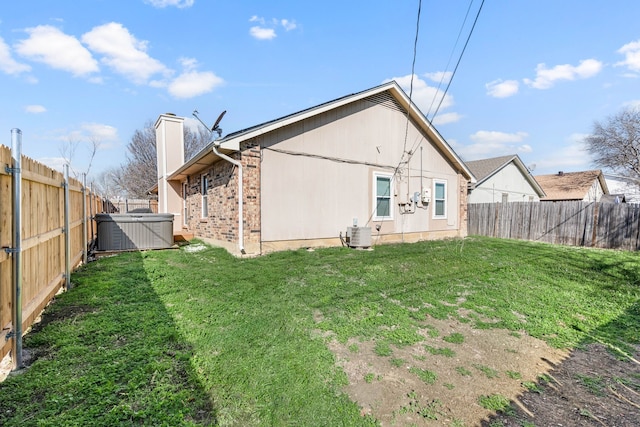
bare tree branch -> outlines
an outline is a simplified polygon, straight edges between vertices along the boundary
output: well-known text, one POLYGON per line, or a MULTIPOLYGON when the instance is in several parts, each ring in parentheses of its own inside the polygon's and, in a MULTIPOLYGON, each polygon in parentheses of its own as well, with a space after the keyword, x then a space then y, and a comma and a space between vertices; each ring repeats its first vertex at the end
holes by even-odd
POLYGON ((631 178, 640 179, 640 108, 626 108, 617 114, 608 118, 603 122, 594 122, 592 133, 583 140, 592 157, 594 166, 612 171, 631 178))

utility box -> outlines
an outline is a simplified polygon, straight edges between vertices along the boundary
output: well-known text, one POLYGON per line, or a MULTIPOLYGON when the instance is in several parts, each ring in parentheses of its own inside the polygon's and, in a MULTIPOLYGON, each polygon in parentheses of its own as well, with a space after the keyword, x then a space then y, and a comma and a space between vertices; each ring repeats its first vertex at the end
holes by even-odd
POLYGON ((111 251, 145 249, 165 249, 173 246, 173 226, 174 214, 129 213, 127 214, 96 214, 95 218, 97 225, 97 251, 111 251))
POLYGON ((369 248, 371 245, 371 227, 347 227, 346 242, 349 247, 356 248, 369 248))

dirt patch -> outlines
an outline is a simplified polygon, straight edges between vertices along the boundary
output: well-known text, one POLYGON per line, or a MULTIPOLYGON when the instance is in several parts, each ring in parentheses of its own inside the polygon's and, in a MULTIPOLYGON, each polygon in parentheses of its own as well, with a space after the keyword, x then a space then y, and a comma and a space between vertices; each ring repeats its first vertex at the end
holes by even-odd
MULTIPOLYGON (((500 413, 494 416, 482 426, 508 426, 519 427, 523 425, 550 426, 554 425, 581 426, 634 427, 640 425, 640 363, 629 360, 620 360, 616 358, 602 346, 593 344, 571 353, 570 357, 551 371, 549 381, 541 381, 540 390, 524 393, 519 399, 526 411, 516 407, 513 414, 500 413)), ((636 349, 635 360, 640 357, 640 345, 636 349)))
MULTIPOLYGON (((381 356, 375 353, 375 342, 361 342, 353 339, 344 344, 332 340, 330 347, 348 377, 349 383, 345 391, 361 406, 363 415, 370 414, 379 420, 382 426, 427 426, 438 425, 455 426, 590 425, 627 426, 626 420, 639 420, 640 416, 631 399, 630 404, 608 393, 606 400, 616 400, 615 405, 576 385, 576 375, 594 376, 594 372, 604 376, 634 378, 630 368, 639 373, 640 366, 616 360, 600 347, 570 353, 549 347, 546 343, 522 333, 515 334, 504 330, 491 329, 480 330, 454 320, 429 319, 421 333, 425 340, 409 347, 393 348, 391 356, 381 356), (480 404, 481 396, 499 396, 512 402, 510 410, 497 414, 480 404), (600 424, 601 419, 615 419, 614 423, 600 424), (634 416, 620 415, 616 418, 606 411, 634 416), (594 357, 601 362, 594 366, 594 357), (536 389, 529 393, 527 387, 536 389), (587 410, 593 417, 586 416, 587 410)), ((626 395, 638 402, 638 396, 626 390, 626 395)))

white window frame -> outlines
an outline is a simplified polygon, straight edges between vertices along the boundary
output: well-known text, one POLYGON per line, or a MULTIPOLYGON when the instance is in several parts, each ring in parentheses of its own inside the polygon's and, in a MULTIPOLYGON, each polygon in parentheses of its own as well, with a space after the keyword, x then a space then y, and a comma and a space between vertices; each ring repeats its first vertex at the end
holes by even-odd
POLYGON ((201 202, 201 218, 208 218, 208 197, 209 181, 208 174, 202 174, 200 178, 201 179, 200 184, 201 202))
POLYGON ((188 181, 183 181, 182 184, 182 191, 183 207, 182 212, 183 216, 183 220, 182 222, 183 226, 188 226, 188 206, 187 202, 188 194, 188 181))
POLYGON ((372 194, 373 214, 373 221, 380 221, 393 220, 394 216, 394 183, 393 174, 386 173, 374 172, 373 177, 373 189, 372 194), (378 178, 385 178, 389 180, 389 216, 378 216, 378 201, 377 186, 378 178))
POLYGON ((433 219, 447 219, 447 213, 447 182, 446 180, 434 179, 433 182, 433 191, 432 195, 433 203, 433 219), (444 198, 440 199, 437 196, 437 192, 436 188, 440 184, 444 186, 444 198), (444 213, 439 215, 437 212, 437 207, 438 201, 442 201, 444 205, 444 213))

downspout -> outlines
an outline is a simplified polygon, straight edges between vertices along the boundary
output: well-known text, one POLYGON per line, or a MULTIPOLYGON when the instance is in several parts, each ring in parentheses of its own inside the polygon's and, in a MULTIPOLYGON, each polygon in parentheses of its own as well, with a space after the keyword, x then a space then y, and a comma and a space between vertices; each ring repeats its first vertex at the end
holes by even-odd
POLYGON ((241 162, 234 159, 218 151, 216 144, 214 142, 213 149, 214 154, 238 167, 238 237, 239 243, 238 241, 239 248, 241 255, 246 253, 244 246, 243 219, 243 170, 241 162))

